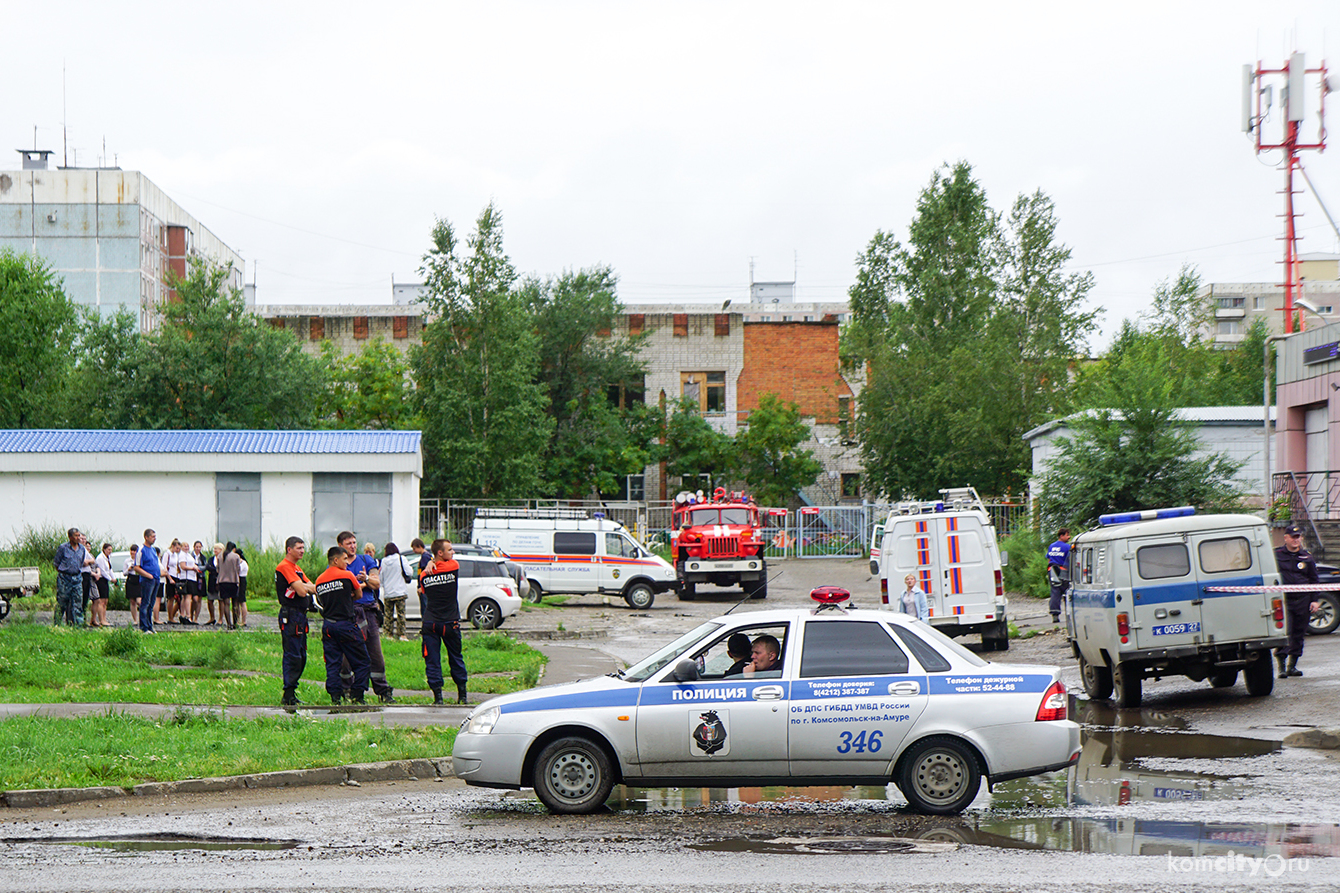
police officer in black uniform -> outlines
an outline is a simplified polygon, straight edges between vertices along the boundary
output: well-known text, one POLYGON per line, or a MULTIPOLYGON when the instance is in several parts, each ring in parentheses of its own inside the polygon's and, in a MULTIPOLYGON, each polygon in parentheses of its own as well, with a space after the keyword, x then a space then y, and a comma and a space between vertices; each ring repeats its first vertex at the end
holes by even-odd
MULTIPOLYGON (((1304 675, 1296 666, 1303 653, 1304 642, 1311 613, 1317 606, 1311 593, 1302 592, 1296 593, 1285 593, 1288 640, 1288 646, 1276 650, 1279 679, 1304 675)), ((1281 580, 1283 584, 1320 584, 1315 558, 1302 547, 1302 529, 1296 525, 1290 525, 1284 529, 1284 543, 1274 551, 1281 580)))

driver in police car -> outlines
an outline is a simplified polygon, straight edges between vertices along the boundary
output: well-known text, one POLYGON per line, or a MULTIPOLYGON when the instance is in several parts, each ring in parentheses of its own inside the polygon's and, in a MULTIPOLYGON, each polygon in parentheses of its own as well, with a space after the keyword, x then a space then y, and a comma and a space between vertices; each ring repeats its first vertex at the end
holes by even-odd
POLYGON ((778 677, 782 674, 779 661, 780 649, 780 643, 773 635, 763 634, 754 639, 751 648, 751 662, 743 668, 743 675, 747 677, 778 677))

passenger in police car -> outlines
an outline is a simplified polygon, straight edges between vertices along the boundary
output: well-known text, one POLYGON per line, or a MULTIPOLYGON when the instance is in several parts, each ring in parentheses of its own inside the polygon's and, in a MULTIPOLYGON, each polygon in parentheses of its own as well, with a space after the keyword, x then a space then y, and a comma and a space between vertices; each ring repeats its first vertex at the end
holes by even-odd
POLYGON ((739 632, 731 635, 727 641, 727 655, 733 662, 731 666, 723 675, 729 677, 743 674, 744 668, 751 663, 751 643, 747 635, 739 632))
POLYGON ((754 639, 751 648, 751 662, 743 667, 742 674, 747 677, 762 678, 773 678, 780 677, 781 671, 779 658, 781 649, 779 641, 773 636, 769 634, 763 634, 754 639))
MULTIPOLYGON (((1287 646, 1276 650, 1278 678, 1301 677, 1304 673, 1296 667, 1302 656, 1310 615, 1320 607, 1310 592, 1290 592, 1285 594, 1288 640, 1287 646)), ((1282 584, 1296 584, 1320 584, 1315 558, 1302 547, 1302 529, 1297 525, 1290 525, 1284 529, 1284 543, 1274 551, 1282 584)))

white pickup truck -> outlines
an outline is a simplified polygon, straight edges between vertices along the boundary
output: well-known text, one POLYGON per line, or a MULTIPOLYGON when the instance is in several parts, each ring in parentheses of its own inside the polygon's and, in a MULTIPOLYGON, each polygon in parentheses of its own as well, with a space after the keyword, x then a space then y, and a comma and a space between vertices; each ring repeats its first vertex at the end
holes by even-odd
POLYGON ((4 619, 9 614, 12 598, 23 597, 33 594, 38 590, 40 581, 40 572, 38 567, 15 567, 11 568, 0 568, 0 620, 4 619))

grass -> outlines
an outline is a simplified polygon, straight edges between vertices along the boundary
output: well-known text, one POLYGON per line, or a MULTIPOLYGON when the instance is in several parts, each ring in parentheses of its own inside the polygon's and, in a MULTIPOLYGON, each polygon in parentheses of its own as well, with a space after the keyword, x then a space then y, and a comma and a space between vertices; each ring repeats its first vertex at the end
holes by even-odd
POLYGON ((449 756, 457 730, 452 726, 393 727, 343 720, 315 720, 300 716, 254 719, 226 719, 218 714, 198 714, 185 709, 159 720, 109 713, 76 718, 22 717, 0 721, 0 790, 59 787, 128 786, 143 783, 413 758, 449 756))
MULTIPOLYGON (((263 630, 180 632, 147 637, 130 629, 104 630, 78 629, 12 621, 0 628, 0 690, 8 703, 98 703, 105 702, 216 705, 274 705, 280 696, 281 643, 277 632, 263 630)), ((472 692, 504 693, 534 686, 546 657, 525 644, 498 633, 465 635, 464 652, 472 692)), ((389 683, 396 689, 427 690, 420 643, 382 639, 389 683)), ((310 703, 325 702, 323 663, 317 622, 298 696, 310 703)), ((401 700, 427 703, 431 695, 397 696, 401 700)))

